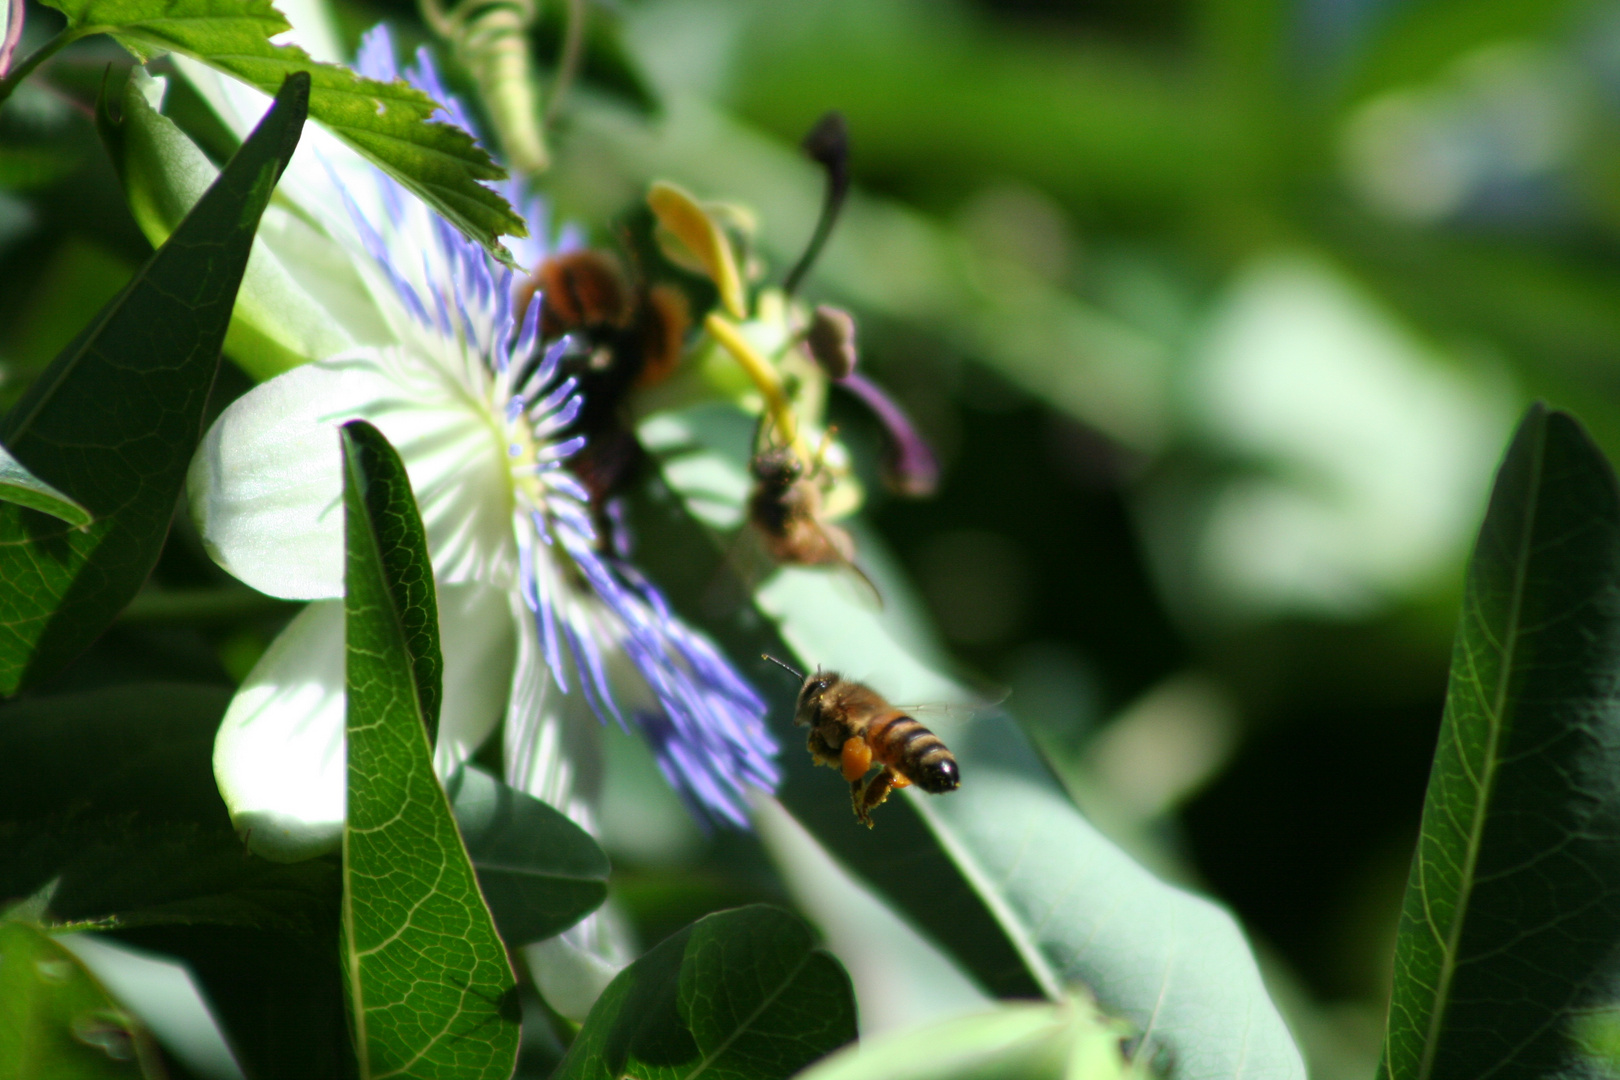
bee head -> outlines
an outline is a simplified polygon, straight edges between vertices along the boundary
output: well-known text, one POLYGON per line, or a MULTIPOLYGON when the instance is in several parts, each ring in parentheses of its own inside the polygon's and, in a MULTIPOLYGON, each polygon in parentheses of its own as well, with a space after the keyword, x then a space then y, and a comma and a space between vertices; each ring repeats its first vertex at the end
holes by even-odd
POLYGON ((788 488, 803 476, 803 465, 791 448, 778 447, 765 450, 755 456, 751 464, 751 471, 756 480, 767 487, 788 488))
POLYGON ((818 670, 805 679, 798 696, 795 717, 795 723, 803 725, 814 725, 818 722, 824 696, 831 687, 841 680, 836 672, 818 670))
POLYGON ((953 758, 946 756, 922 766, 916 779, 917 784, 927 793, 938 794, 954 790, 960 785, 960 775, 958 766, 953 758))

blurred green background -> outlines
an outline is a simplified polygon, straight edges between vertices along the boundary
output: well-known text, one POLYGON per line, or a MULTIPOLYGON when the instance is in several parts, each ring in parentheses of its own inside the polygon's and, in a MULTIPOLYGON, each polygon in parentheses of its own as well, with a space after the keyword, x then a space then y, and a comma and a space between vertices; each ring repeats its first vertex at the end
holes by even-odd
MULTIPOLYGON (((1507 0, 866 0, 631 0, 592 8, 590 58, 553 131, 558 166, 544 181, 561 218, 606 225, 658 175, 758 212, 762 255, 780 276, 812 230, 821 181, 795 144, 827 108, 848 116, 857 191, 805 295, 850 307, 861 322, 863 365, 905 402, 944 456, 944 485, 927 503, 884 498, 874 472, 868 523, 906 567, 971 680, 1008 700, 1092 818, 1157 870, 1223 898, 1252 932, 1319 1076, 1367 1075, 1376 1057, 1397 912, 1439 718, 1463 564, 1498 456, 1523 405, 1537 396, 1577 412, 1611 454, 1620 449, 1620 4, 1507 0)), ((0 398, 48 360, 150 250, 130 220, 87 109, 116 48, 103 40, 70 51, 0 114, 0 398)), ((616 749, 606 819, 626 910, 646 941, 713 907, 782 894, 751 837, 706 838, 647 806, 646 761, 616 749)), ((203 610, 165 605, 176 589, 227 584, 182 525, 143 600, 63 681, 76 687, 133 677, 228 681, 243 674, 288 610, 243 593, 203 610)), ((342 3, 349 35, 388 17, 408 41, 426 41, 412 4, 342 3)), ((879 432, 851 401, 834 399, 834 417, 868 467, 878 460, 879 432)), ((560 37, 553 16, 533 40, 544 71, 560 37)), ((30 6, 31 37, 55 18, 30 6)), ((234 373, 219 390, 222 402, 247 384, 234 373)))

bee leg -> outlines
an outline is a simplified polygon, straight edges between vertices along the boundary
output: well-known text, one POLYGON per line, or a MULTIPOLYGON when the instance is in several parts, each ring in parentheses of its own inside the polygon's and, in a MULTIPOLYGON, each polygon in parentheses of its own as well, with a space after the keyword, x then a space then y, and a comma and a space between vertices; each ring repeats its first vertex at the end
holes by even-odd
POLYGON ((910 781, 896 773, 891 769, 886 767, 865 785, 864 791, 859 795, 859 804, 857 814, 870 828, 872 824, 870 818, 871 811, 884 802, 891 790, 909 786, 910 781))
POLYGON ((858 820, 870 829, 872 825, 869 813, 863 803, 864 790, 867 785, 864 779, 857 779, 851 782, 852 808, 858 820))
POLYGON ((812 728, 807 741, 807 748, 816 764, 839 768, 840 764, 839 756, 835 747, 829 744, 818 729, 812 728))
POLYGON ((807 478, 816 478, 823 470, 825 463, 825 455, 833 440, 837 431, 837 426, 829 426, 825 431, 822 439, 815 452, 807 478))

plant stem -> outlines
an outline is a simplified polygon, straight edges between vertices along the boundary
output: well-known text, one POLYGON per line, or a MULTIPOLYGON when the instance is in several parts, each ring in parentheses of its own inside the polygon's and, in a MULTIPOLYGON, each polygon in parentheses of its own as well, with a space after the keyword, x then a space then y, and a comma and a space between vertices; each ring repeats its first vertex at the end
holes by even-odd
POLYGON ((562 100, 578 74, 583 54, 585 20, 587 16, 587 6, 584 0, 569 0, 564 41, 557 65, 557 72, 545 105, 544 126, 549 129, 554 125, 562 100))
POLYGON ((48 41, 9 72, 4 78, 0 78, 0 106, 4 103, 19 84, 46 60, 76 40, 98 31, 94 28, 82 27, 63 31, 48 41))

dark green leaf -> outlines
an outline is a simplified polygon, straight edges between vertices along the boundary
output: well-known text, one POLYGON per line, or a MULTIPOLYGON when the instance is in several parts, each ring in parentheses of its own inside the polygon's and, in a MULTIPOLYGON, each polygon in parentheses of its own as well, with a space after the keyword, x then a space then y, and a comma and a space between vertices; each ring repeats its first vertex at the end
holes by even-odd
POLYGON ((512 948, 560 933, 600 906, 607 896, 608 858, 591 836, 563 814, 543 802, 497 781, 484 771, 468 765, 446 784, 455 815, 481 888, 503 940, 512 948))
MULTIPOLYGON (((1170 1076, 1304 1077, 1302 1059, 1265 988, 1242 932, 1224 909, 1156 879, 1087 823, 1008 716, 990 712, 959 723, 929 720, 959 759, 961 789, 940 797, 906 791, 878 810, 870 833, 854 821, 846 787, 828 769, 812 767, 799 732, 786 728, 797 686, 761 661, 756 684, 770 700, 785 753, 781 801, 818 839, 998 995, 1059 997, 1074 983, 1089 987, 1106 1013, 1123 1018, 1169 1053, 1170 1076)), ((784 567, 757 592, 757 604, 804 664, 866 675, 895 701, 961 700, 963 692, 939 675, 901 577, 868 555, 863 562, 887 598, 881 611, 818 568, 784 567)), ((747 491, 744 469, 752 439, 750 421, 734 411, 709 408, 641 428, 672 486, 692 499, 747 491)), ((657 562, 657 552, 678 549, 687 563, 701 541, 669 511, 643 513, 643 559, 677 604, 696 601, 724 569, 657 562)), ((781 652, 781 638, 740 622, 718 634, 733 657, 781 652)))
POLYGON ((334 887, 320 925, 296 934, 231 926, 199 925, 145 927, 114 932, 117 938, 143 950, 172 957, 185 963, 229 1039, 230 1046, 249 1078, 345 1080, 356 1075, 356 1065, 346 1021, 341 974, 333 959, 338 955, 339 898, 334 887))
MULTIPOLYGON (((331 290, 344 291, 328 279, 316 287, 288 266, 287 255, 326 243, 309 225, 284 223, 276 230, 260 230, 244 274, 223 348, 226 355, 251 376, 262 381, 309 360, 336 355, 355 344, 352 336, 311 291, 330 303, 331 290)), ((106 95, 98 102, 97 126, 117 170, 135 219, 154 246, 163 243, 218 172, 191 137, 150 102, 148 95, 161 84, 134 68, 121 96, 117 118, 106 95)), ((181 78, 167 81, 171 98, 193 85, 181 78)))
POLYGON ((169 684, 140 684, 78 694, 29 699, 0 709, 0 827, 7 836, 6 857, 0 861, 0 903, 32 894, 54 880, 55 886, 42 917, 54 921, 94 921, 116 926, 205 923, 309 932, 325 915, 337 888, 337 870, 330 860, 278 865, 249 854, 235 835, 214 782, 211 763, 214 735, 231 694, 226 688, 169 684))
POLYGON ((446 794, 434 774, 429 729, 435 727, 442 669, 432 575, 423 528, 402 462, 381 433, 361 420, 342 427, 347 561, 346 565, 348 814, 344 834, 343 967, 362 1078, 400 1073, 446 1077, 508 1077, 514 1068, 518 1043, 514 976, 459 833, 446 794))
POLYGON ((428 120, 438 103, 401 81, 386 83, 360 77, 343 67, 315 62, 297 45, 272 45, 268 39, 291 28, 269 0, 53 0, 52 5, 66 14, 75 32, 108 32, 143 61, 162 51, 187 55, 271 94, 293 72, 307 73, 313 80, 308 114, 431 205, 467 235, 500 254, 499 234, 526 236, 525 224, 502 197, 477 181, 503 179, 506 174, 467 133, 451 125, 428 120))
POLYGON ((163 1075, 160 1061, 148 1035, 116 1004, 76 957, 33 927, 20 922, 0 922, 0 1063, 7 1077, 72 1078, 76 1080, 126 1080, 163 1075))
POLYGON ((235 296, 261 212, 303 129, 308 77, 290 76, 274 107, 170 239, 46 370, 0 424, 0 442, 29 472, 83 505, 96 520, 83 531, 11 502, 0 505, 0 695, 58 670, 88 644, 135 594, 158 556, 200 428, 235 296))
POLYGON ((847 974, 831 955, 816 948, 808 928, 797 918, 773 907, 758 905, 713 914, 674 934, 620 973, 602 994, 558 1069, 557 1080, 606 1080, 623 1076, 664 1080, 690 1077, 785 1078, 856 1037, 855 1003, 847 974))
POLYGON ((1537 405, 1527 413, 1501 467, 1469 568, 1446 705, 1397 942, 1395 979, 1381 1075, 1404 1080, 1435 1077, 1608 1075, 1596 1062, 1620 998, 1620 650, 1620 492, 1609 464, 1572 418, 1537 405))

